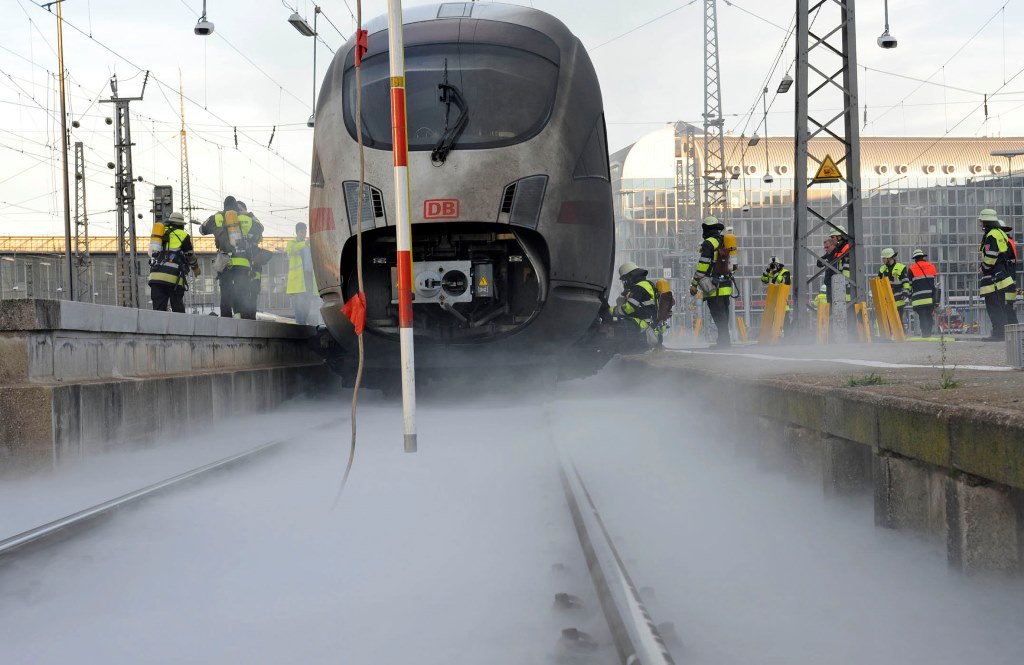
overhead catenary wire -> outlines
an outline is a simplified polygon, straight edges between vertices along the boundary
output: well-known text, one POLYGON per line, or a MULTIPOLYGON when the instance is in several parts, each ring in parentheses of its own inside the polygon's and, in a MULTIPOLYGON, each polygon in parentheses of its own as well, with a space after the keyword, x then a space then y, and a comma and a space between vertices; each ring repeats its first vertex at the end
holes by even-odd
MULTIPOLYGON (((293 162, 285 155, 275 150, 267 148, 265 135, 261 140, 255 139, 246 132, 242 132, 242 127, 250 128, 248 127, 256 128, 256 125, 239 125, 239 137, 240 143, 243 139, 248 143, 259 146, 263 149, 268 151, 268 158, 272 153, 282 164, 282 169, 286 163, 292 172, 306 174, 308 167, 303 167, 293 162)), ((19 96, 22 94, 33 102, 50 118, 50 122, 45 125, 48 132, 52 129, 52 125, 55 120, 54 115, 54 111, 48 107, 50 102, 49 95, 53 86, 48 85, 48 91, 46 99, 46 107, 41 103, 39 99, 28 91, 23 89, 19 90, 16 86, 16 81, 12 78, 7 79, 14 89, 18 91, 19 96)), ((107 51, 122 61, 126 62, 139 72, 144 70, 131 60, 108 46, 96 38, 91 36, 77 26, 65 20, 65 25, 69 28, 88 38, 101 48, 107 51)), ((81 118, 92 117, 104 117, 103 115, 93 114, 90 111, 92 106, 97 100, 98 95, 94 95, 92 91, 88 91, 72 77, 72 85, 87 92, 82 97, 86 102, 81 108, 85 109, 80 115, 76 112, 74 115, 81 118)), ((221 123, 219 127, 231 126, 233 131, 234 125, 209 108, 202 109, 213 118, 221 123)), ((152 118, 133 112, 133 116, 137 117, 141 116, 154 123, 171 125, 171 122, 160 119, 152 118)), ((33 67, 32 72, 37 68, 50 72, 47 68, 19 54, 15 54, 22 59, 28 61, 33 67)), ((161 90, 162 96, 166 97, 165 89, 170 89, 170 87, 156 77, 152 77, 158 82, 158 86, 161 90)), ((200 132, 195 132, 197 138, 209 144, 217 143, 206 137, 201 136, 200 132)), ((282 179, 280 183, 291 191, 299 192, 295 188, 288 184, 286 179, 282 179)), ((92 129, 80 129, 87 135, 96 135, 98 130, 92 129)), ((203 105, 189 97, 188 102, 197 106, 203 105)), ((170 104, 175 116, 179 115, 176 108, 170 104)), ((206 123, 198 123, 199 126, 207 127, 212 125, 206 123)), ((154 134, 160 130, 151 129, 150 134, 154 134)), ((86 179, 91 182, 95 182, 94 178, 90 177, 86 179)), ((297 127, 303 123, 294 123, 293 126, 297 127)), ((175 96, 177 96, 178 91, 176 87, 174 89, 175 96)), ((269 129, 273 126, 268 124, 264 126, 269 129)), ((281 127, 278 127, 278 131, 282 131, 281 127)), ((102 166, 100 171, 93 171, 102 173, 102 166)), ((179 180, 175 176, 174 181, 179 180)), ((103 223, 98 220, 97 223, 103 223)), ((252 159, 249 157, 251 164, 252 159)), ((135 76, 139 76, 138 72, 135 76)), ((172 123, 177 125, 180 123, 172 123)))
MULTIPOLYGON (((928 82, 937 75, 944 72, 944 68, 952 62, 966 47, 972 43, 1005 8, 1013 0, 1007 0, 996 12, 969 38, 944 62, 930 75, 922 82, 893 105, 886 107, 884 111, 876 117, 872 123, 876 123, 886 116, 894 109, 902 105, 907 99, 915 94, 928 82)), ((1004 71, 1004 87, 1006 83, 1004 71)))
POLYGON ((691 0, 643 23, 627 31, 587 49, 588 53, 592 53, 594 51, 631 34, 637 31, 689 6, 695 4, 698 0, 691 0))

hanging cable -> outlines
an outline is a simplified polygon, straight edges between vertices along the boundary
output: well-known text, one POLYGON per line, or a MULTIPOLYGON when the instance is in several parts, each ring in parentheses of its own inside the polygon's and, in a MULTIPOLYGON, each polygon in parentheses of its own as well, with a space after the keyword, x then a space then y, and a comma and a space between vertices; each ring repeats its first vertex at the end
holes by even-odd
POLYGON ((767 99, 768 88, 766 86, 763 90, 763 113, 764 141, 765 162, 766 166, 764 180, 766 183, 771 182, 771 178, 769 158, 768 137, 768 131, 767 120, 768 116, 767 99))
POLYGON ((349 454, 345 470, 334 501, 336 507, 346 486, 354 461, 357 439, 357 409, 359 393, 364 370, 365 356, 363 330, 356 316, 351 315, 349 311, 361 308, 365 317, 365 298, 363 268, 363 248, 362 237, 365 179, 365 155, 362 128, 361 67, 362 56, 366 49, 367 37, 362 26, 362 0, 356 0, 355 67, 356 82, 355 87, 356 102, 355 107, 356 128, 359 162, 359 180, 357 201, 356 248, 357 294, 343 307, 343 311, 353 321, 358 343, 358 362, 351 403, 351 441, 349 454))

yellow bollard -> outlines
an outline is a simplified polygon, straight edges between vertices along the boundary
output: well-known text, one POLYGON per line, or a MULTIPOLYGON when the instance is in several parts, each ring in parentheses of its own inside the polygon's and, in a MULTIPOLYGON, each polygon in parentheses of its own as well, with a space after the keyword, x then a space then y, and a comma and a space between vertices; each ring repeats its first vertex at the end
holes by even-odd
POLYGON ((872 336, 871 336, 866 303, 862 301, 855 303, 854 308, 857 319, 857 326, 859 341, 866 343, 872 343, 872 336))
POLYGON ((694 333, 694 340, 699 342, 699 337, 702 326, 703 318, 697 318, 695 322, 694 333))
POLYGON ((905 336, 900 316, 889 281, 881 276, 871 279, 872 292, 875 300, 875 314, 886 337, 892 341, 905 342, 905 336))
POLYGON ((821 302, 818 307, 817 328, 817 343, 822 344, 827 344, 829 336, 830 314, 830 304, 827 302, 821 302))
POLYGON ((766 344, 771 342, 771 332, 774 326, 774 320, 776 309, 775 305, 778 295, 777 284, 769 284, 767 292, 766 302, 758 337, 759 343, 766 344))
POLYGON ((778 342, 781 336, 785 321, 786 311, 790 289, 790 285, 782 284, 769 284, 767 298, 758 339, 759 343, 766 344, 774 344, 778 342))
POLYGON ((745 319, 741 316, 737 316, 736 319, 737 328, 740 340, 744 342, 748 342, 748 337, 745 319))

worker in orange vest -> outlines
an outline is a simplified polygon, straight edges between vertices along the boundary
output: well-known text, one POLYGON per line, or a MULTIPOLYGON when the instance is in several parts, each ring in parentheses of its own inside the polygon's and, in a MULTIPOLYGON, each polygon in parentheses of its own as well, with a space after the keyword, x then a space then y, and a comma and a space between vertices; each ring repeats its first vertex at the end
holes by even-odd
POLYGON ((1015 308, 1017 296, 1017 285, 1016 281, 1018 260, 1016 243, 1012 237, 1012 229, 1008 223, 1001 219, 999 223, 1001 229, 1006 233, 1009 248, 1008 255, 1008 270, 1011 276, 1014 280, 1014 284, 1005 291, 1006 319, 1006 324, 1017 324, 1018 320, 1015 308))
POLYGON ((914 262, 909 268, 911 279, 911 304, 920 322, 922 337, 931 337, 934 325, 934 311, 938 297, 937 282, 937 268, 926 259, 927 255, 920 249, 915 249, 912 255, 914 262))

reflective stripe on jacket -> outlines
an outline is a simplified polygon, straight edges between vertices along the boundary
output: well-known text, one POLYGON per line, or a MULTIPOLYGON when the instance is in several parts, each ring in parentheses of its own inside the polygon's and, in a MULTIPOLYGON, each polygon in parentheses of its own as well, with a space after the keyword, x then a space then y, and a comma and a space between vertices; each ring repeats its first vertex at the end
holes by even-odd
POLYGON ((979 282, 979 292, 982 296, 1011 288, 1014 284, 1014 277, 1009 272, 1009 245, 1007 233, 998 228, 992 228, 987 230, 979 249, 981 257, 981 276, 979 282))
POLYGON ((935 304, 937 270, 934 265, 926 260, 922 259, 917 261, 908 268, 911 275, 911 305, 915 307, 931 305, 935 304))
MULTIPOLYGON (((849 242, 844 239, 841 246, 826 254, 817 261, 818 267, 824 267, 828 264, 834 264, 835 267, 847 280, 845 299, 848 303, 852 301, 852 296, 850 282, 850 264, 849 251, 851 246, 849 242)), ((835 274, 834 270, 826 268, 823 275, 823 281, 826 286, 827 298, 827 302, 831 303, 834 299, 834 295, 832 292, 832 280, 835 274)))
MULTIPOLYGON (((766 270, 761 276, 761 282, 768 284, 782 284, 791 285, 791 273, 787 268, 783 267, 779 271, 772 273, 768 273, 766 270)), ((791 311, 790 302, 787 300, 786 312, 791 311)))
POLYGON ((713 292, 703 294, 704 298, 727 296, 732 296, 732 275, 711 275, 712 267, 718 261, 720 249, 723 243, 722 236, 709 236, 702 241, 696 272, 690 284, 697 286, 700 279, 707 277, 711 278, 716 288, 713 292))
POLYGON ((649 281, 645 279, 630 285, 624 294, 625 298, 623 304, 609 307, 611 314, 631 319, 643 330, 647 329, 658 313, 656 291, 654 285, 649 281))
MULTIPOLYGON (((231 247, 231 253, 230 266, 236 266, 251 267, 249 246, 244 247, 231 247)), ((218 212, 214 218, 216 230, 215 234, 218 239, 218 245, 222 250, 225 246, 231 246, 228 238, 228 233, 223 212, 218 212)), ((252 240, 251 235, 253 224, 252 217, 246 213, 237 213, 237 219, 245 244, 248 245, 252 240)))
POLYGON ((907 297, 911 295, 911 283, 907 271, 907 265, 897 262, 890 266, 883 264, 879 269, 879 276, 888 279, 890 284, 897 308, 901 308, 905 306, 907 297))
POLYGON ((166 235, 167 240, 164 249, 155 256, 151 265, 149 284, 168 284, 181 287, 185 286, 189 267, 195 263, 194 253, 189 235, 184 229, 172 228, 166 235))

